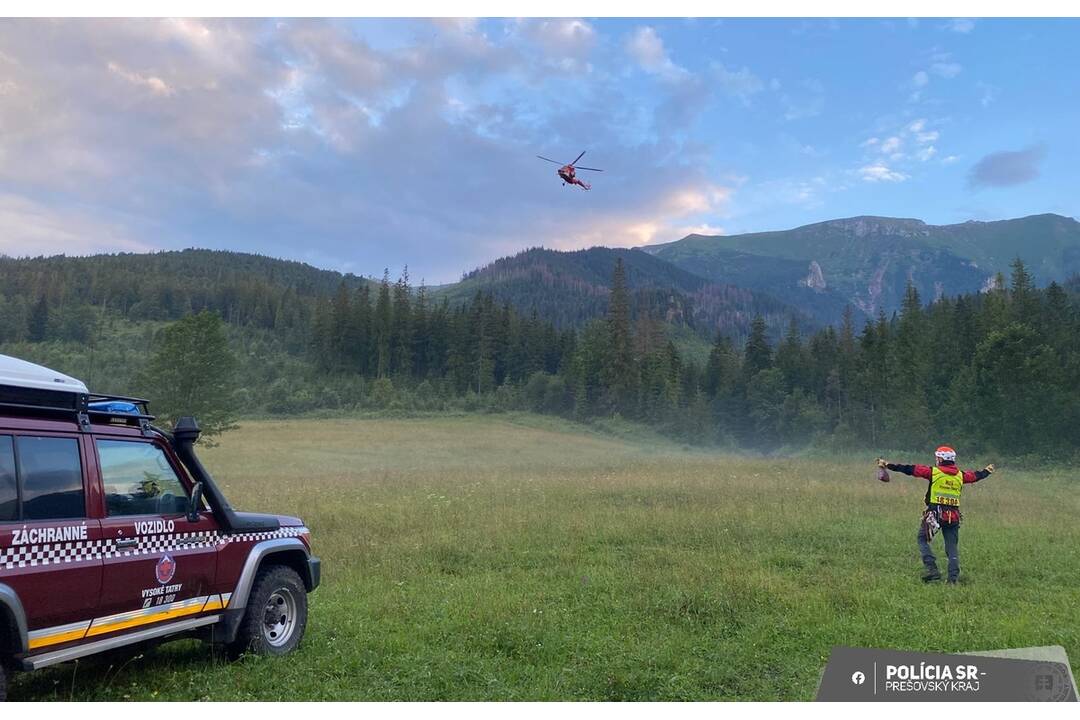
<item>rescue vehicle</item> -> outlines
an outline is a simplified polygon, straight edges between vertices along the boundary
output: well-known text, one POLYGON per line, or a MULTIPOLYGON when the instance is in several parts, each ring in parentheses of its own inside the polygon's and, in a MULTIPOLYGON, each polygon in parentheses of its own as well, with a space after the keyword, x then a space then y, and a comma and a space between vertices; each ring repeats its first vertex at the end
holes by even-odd
POLYGON ((311 551, 310 532, 299 518, 234 511, 193 450, 200 431, 195 418, 181 417, 170 432, 155 426, 144 399, 90 393, 82 381, 34 364, 0 354, 0 701, 6 696, 7 678, 12 671, 31 671, 129 645, 193 635, 224 645, 232 656, 248 652, 277 655, 292 651, 304 636, 308 611, 307 595, 320 583, 320 561, 311 551))

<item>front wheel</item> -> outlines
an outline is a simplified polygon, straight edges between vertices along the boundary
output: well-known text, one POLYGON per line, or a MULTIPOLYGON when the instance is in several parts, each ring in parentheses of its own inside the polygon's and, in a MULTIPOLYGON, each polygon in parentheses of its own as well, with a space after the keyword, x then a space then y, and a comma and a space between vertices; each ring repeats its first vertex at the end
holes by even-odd
POLYGON ((6 672, 3 662, 0 660, 0 702, 4 702, 6 698, 7 683, 6 672))
POLYGON ((276 565, 261 569, 254 581, 236 639, 228 648, 234 657, 247 652, 264 655, 284 655, 295 649, 304 635, 307 619, 307 594, 302 579, 291 567, 276 565))

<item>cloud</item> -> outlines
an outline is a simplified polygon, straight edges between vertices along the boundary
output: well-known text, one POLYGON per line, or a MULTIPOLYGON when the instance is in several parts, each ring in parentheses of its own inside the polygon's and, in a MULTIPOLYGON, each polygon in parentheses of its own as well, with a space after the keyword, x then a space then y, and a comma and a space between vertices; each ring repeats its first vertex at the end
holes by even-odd
POLYGON ((589 72, 593 69, 590 58, 597 45, 597 32, 591 24, 581 19, 563 18, 542 20, 524 19, 516 21, 514 31, 539 51, 539 62, 546 68, 560 72, 580 73, 589 72))
POLYGON ((951 62, 935 62, 930 67, 930 72, 940 77, 950 79, 955 77, 961 73, 963 68, 959 63, 951 62))
POLYGON ((981 82, 980 81, 976 86, 980 93, 980 104, 985 108, 992 104, 998 97, 1000 90, 995 86, 981 82))
POLYGON ((822 194, 830 190, 845 189, 822 176, 816 176, 809 179, 787 179, 763 184, 762 189, 780 202, 800 207, 804 209, 816 209, 823 205, 822 194))
POLYGON ((901 182, 908 179, 909 176, 901 172, 891 169, 882 162, 876 162, 859 168, 858 172, 863 180, 869 182, 901 182))
POLYGON ((901 145, 901 139, 896 136, 891 136, 880 143, 879 150, 884 154, 891 154, 897 152, 901 145))
POLYGON ((749 106, 751 97, 763 91, 765 86, 762 80, 746 67, 736 70, 725 67, 722 63, 714 62, 711 66, 712 76, 719 87, 728 94, 738 99, 745 105, 749 106))
POLYGON ((943 28, 957 33, 968 34, 975 28, 975 20, 971 18, 953 18, 946 23, 943 28))
POLYGON ((134 85, 142 86, 148 89, 152 94, 165 96, 172 95, 174 91, 167 83, 157 76, 146 76, 126 70, 113 62, 109 62, 107 66, 110 71, 121 77, 134 85))
POLYGON ((921 162, 926 162, 933 158, 937 153, 937 149, 932 145, 919 149, 914 156, 921 162))
POLYGON ((659 33, 652 26, 641 26, 624 38, 624 49, 641 70, 660 81, 655 89, 659 98, 655 112, 657 119, 672 131, 687 129, 721 94, 733 98, 746 108, 751 106, 752 98, 765 90, 766 83, 748 67, 730 66, 718 61, 712 61, 704 71, 696 72, 675 63, 659 33))
POLYGON ((792 153, 816 158, 821 157, 828 153, 808 143, 804 143, 797 138, 787 133, 780 133, 778 137, 781 144, 792 153))
POLYGON ((936 157, 939 152, 935 144, 940 138, 940 131, 929 128, 927 118, 917 118, 902 126, 884 139, 874 136, 862 142, 859 147, 864 151, 861 166, 854 171, 864 180, 871 182, 898 182, 908 179, 909 175, 904 170, 914 161, 925 163, 936 157))
POLYGON ((384 35, 378 21, 289 20, 11 20, 0 25, 0 128, 0 250, 11 254, 209 247, 254 251, 366 274, 408 264, 417 276, 440 282, 453 280, 471 266, 531 245, 633 244, 674 237, 685 227, 722 224, 732 203, 734 183, 709 171, 715 147, 683 132, 714 94, 751 98, 760 80, 737 64, 697 76, 677 66, 656 33, 640 35, 634 49, 654 68, 658 92, 637 92, 621 71, 627 55, 603 42, 591 24, 580 20, 393 21, 393 32, 384 35), (564 187, 535 153, 568 160, 587 147, 589 165, 606 169, 589 192, 564 187))
POLYGON ((932 76, 945 79, 953 79, 963 71, 963 66, 952 59, 951 53, 941 52, 933 52, 929 58, 929 65, 924 69, 920 69, 913 75, 907 85, 912 89, 907 100, 912 103, 917 103, 921 101, 929 87, 932 76))
POLYGON ((15 257, 49 255, 61 252, 70 255, 84 255, 103 252, 147 252, 156 249, 151 245, 131 237, 127 229, 120 223, 102 220, 78 208, 49 206, 16 194, 0 193, 0 254, 15 257))
POLYGON ((676 239, 695 232, 702 234, 723 234, 723 229, 713 224, 712 220, 725 214, 732 195, 732 189, 710 183, 698 184, 686 182, 665 192, 651 194, 635 207, 605 212, 567 229, 564 223, 558 222, 559 229, 545 245, 559 249, 579 249, 601 244, 612 246, 632 247, 676 239))
POLYGON ((643 70, 669 80, 676 81, 683 79, 688 74, 687 70, 674 63, 669 56, 662 39, 653 27, 644 26, 636 29, 628 38, 626 42, 627 51, 643 70))
POLYGON ((1046 154, 1045 148, 1039 144, 1019 151, 1002 151, 989 154, 980 159, 970 170, 968 179, 970 188, 986 187, 1007 187, 1026 183, 1036 179, 1040 173, 1040 166, 1046 154))
POLYGON ((693 234, 705 236, 717 236, 726 234, 726 230, 721 226, 717 226, 706 223, 702 224, 682 227, 678 229, 677 233, 684 237, 693 234))

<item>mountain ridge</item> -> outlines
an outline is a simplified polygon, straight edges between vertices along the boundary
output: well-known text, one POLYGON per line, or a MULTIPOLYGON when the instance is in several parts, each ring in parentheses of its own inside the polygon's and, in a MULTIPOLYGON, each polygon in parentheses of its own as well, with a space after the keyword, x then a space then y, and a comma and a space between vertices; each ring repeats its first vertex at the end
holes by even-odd
POLYGON ((808 328, 820 323, 762 290, 752 290, 728 283, 717 283, 634 248, 613 248, 595 246, 581 250, 565 251, 542 248, 530 248, 514 255, 502 257, 465 274, 461 282, 433 290, 432 297, 437 300, 445 298, 455 302, 469 299, 478 292, 485 292, 525 313, 533 311, 560 327, 578 326, 605 313, 615 262, 622 259, 628 288, 634 296, 635 315, 652 318, 672 326, 686 326, 704 337, 712 337, 717 332, 730 331, 739 336, 747 332, 755 314, 762 314, 777 333, 793 315, 808 328))
POLYGON ((1073 218, 1048 212, 1019 218, 991 221, 968 221, 947 225, 931 225, 919 219, 865 215, 821 221, 786 230, 712 236, 693 234, 672 242, 642 247, 644 251, 717 282, 735 282, 751 289, 766 289, 780 299, 797 305, 814 300, 812 293, 829 297, 828 304, 851 304, 869 316, 898 309, 907 282, 913 282, 925 300, 984 289, 994 274, 1007 271, 1010 261, 1019 256, 1040 281, 1063 280, 1080 271, 1080 222, 1073 218))

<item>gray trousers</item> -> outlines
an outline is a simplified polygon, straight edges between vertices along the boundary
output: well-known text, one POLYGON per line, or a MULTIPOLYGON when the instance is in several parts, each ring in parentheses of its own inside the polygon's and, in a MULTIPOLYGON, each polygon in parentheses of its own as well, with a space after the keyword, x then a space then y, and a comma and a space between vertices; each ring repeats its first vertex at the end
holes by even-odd
MULTIPOLYGON (((955 581, 958 577, 960 572, 958 549, 958 543, 959 523, 949 525, 941 524, 940 533, 943 539, 948 562, 948 578, 955 581)), ((923 563, 929 573, 936 574, 940 572, 937 564, 937 560, 932 550, 925 523, 921 519, 917 537, 923 563)))

